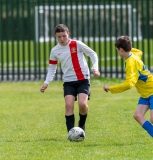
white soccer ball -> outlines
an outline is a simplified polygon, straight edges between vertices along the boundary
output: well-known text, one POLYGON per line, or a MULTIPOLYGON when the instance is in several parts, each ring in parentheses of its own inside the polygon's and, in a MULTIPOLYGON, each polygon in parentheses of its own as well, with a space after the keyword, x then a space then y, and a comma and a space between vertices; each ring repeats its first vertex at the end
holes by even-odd
POLYGON ((73 127, 73 128, 69 130, 68 136, 68 140, 72 141, 77 142, 83 141, 85 138, 85 133, 83 129, 79 127, 73 127))

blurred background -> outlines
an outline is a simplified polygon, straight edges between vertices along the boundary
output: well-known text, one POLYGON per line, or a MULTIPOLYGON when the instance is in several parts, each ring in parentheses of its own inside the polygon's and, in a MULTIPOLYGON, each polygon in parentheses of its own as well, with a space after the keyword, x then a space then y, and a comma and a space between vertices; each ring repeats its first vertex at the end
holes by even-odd
MULTIPOLYGON (((153 71, 153 0, 72 0, 0 0, 0 81, 23 81, 44 80, 46 76, 50 51, 57 43, 54 34, 54 29, 57 24, 62 23, 68 26, 71 34, 71 38, 81 40, 97 52, 99 59, 99 69, 102 77, 109 78, 124 78, 124 61, 118 55, 114 46, 114 43, 117 38, 122 35, 128 35, 132 39, 133 47, 141 49, 144 53, 142 57, 145 64, 152 73, 153 71)), ((54 80, 62 80, 62 73, 60 68, 60 64, 58 64, 58 68, 54 80)), ((91 67, 91 61, 87 58, 89 67, 91 67)))

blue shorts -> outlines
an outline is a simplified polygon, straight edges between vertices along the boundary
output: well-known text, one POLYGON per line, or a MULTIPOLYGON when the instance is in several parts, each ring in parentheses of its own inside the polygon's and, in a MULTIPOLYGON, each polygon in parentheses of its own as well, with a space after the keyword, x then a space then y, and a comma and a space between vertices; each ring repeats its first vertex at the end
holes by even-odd
POLYGON ((138 104, 149 105, 150 106, 150 110, 153 110, 153 95, 149 96, 148 98, 144 98, 140 97, 140 100, 139 98, 138 104))
POLYGON ((64 92, 64 97, 67 95, 72 95, 76 98, 74 99, 77 100, 77 95, 80 93, 84 93, 88 95, 88 101, 90 98, 90 81, 87 79, 83 80, 68 82, 64 82, 63 86, 64 92))

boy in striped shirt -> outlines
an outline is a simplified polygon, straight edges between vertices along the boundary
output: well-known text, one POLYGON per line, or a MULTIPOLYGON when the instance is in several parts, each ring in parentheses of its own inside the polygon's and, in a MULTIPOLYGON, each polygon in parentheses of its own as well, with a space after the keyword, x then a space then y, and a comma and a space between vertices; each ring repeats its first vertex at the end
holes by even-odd
POLYGON ((50 55, 48 72, 44 83, 39 90, 43 93, 53 79, 54 75, 55 75, 58 61, 61 63, 61 67, 63 74, 63 80, 64 82, 63 87, 64 91, 65 107, 65 115, 66 121, 67 131, 74 127, 75 122, 74 109, 74 103, 78 95, 79 117, 80 117, 78 125, 81 128, 85 130, 85 125, 87 116, 88 108, 87 100, 90 98, 90 74, 87 62, 85 57, 84 54, 90 58, 92 62, 92 70, 94 77, 99 77, 100 75, 99 71, 98 70, 98 58, 96 53, 90 48, 82 42, 77 40, 73 40, 69 38, 69 33, 70 35, 68 28, 64 24, 60 24, 55 27, 55 36, 58 42, 58 43, 51 51, 50 55))

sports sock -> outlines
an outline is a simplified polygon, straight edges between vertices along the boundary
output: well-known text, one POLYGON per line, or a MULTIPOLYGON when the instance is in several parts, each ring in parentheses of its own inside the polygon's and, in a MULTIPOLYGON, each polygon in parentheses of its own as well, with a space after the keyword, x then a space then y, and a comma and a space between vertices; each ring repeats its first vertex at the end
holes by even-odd
POLYGON ((87 116, 87 112, 85 115, 81 115, 79 112, 80 121, 79 119, 79 127, 81 127, 82 128, 85 124, 87 116))
POLYGON ((143 125, 142 126, 148 133, 149 135, 153 137, 153 126, 149 121, 145 121, 143 125))
POLYGON ((75 120, 74 113, 73 115, 67 116, 65 114, 66 121, 67 131, 69 132, 70 129, 74 127, 75 120))

